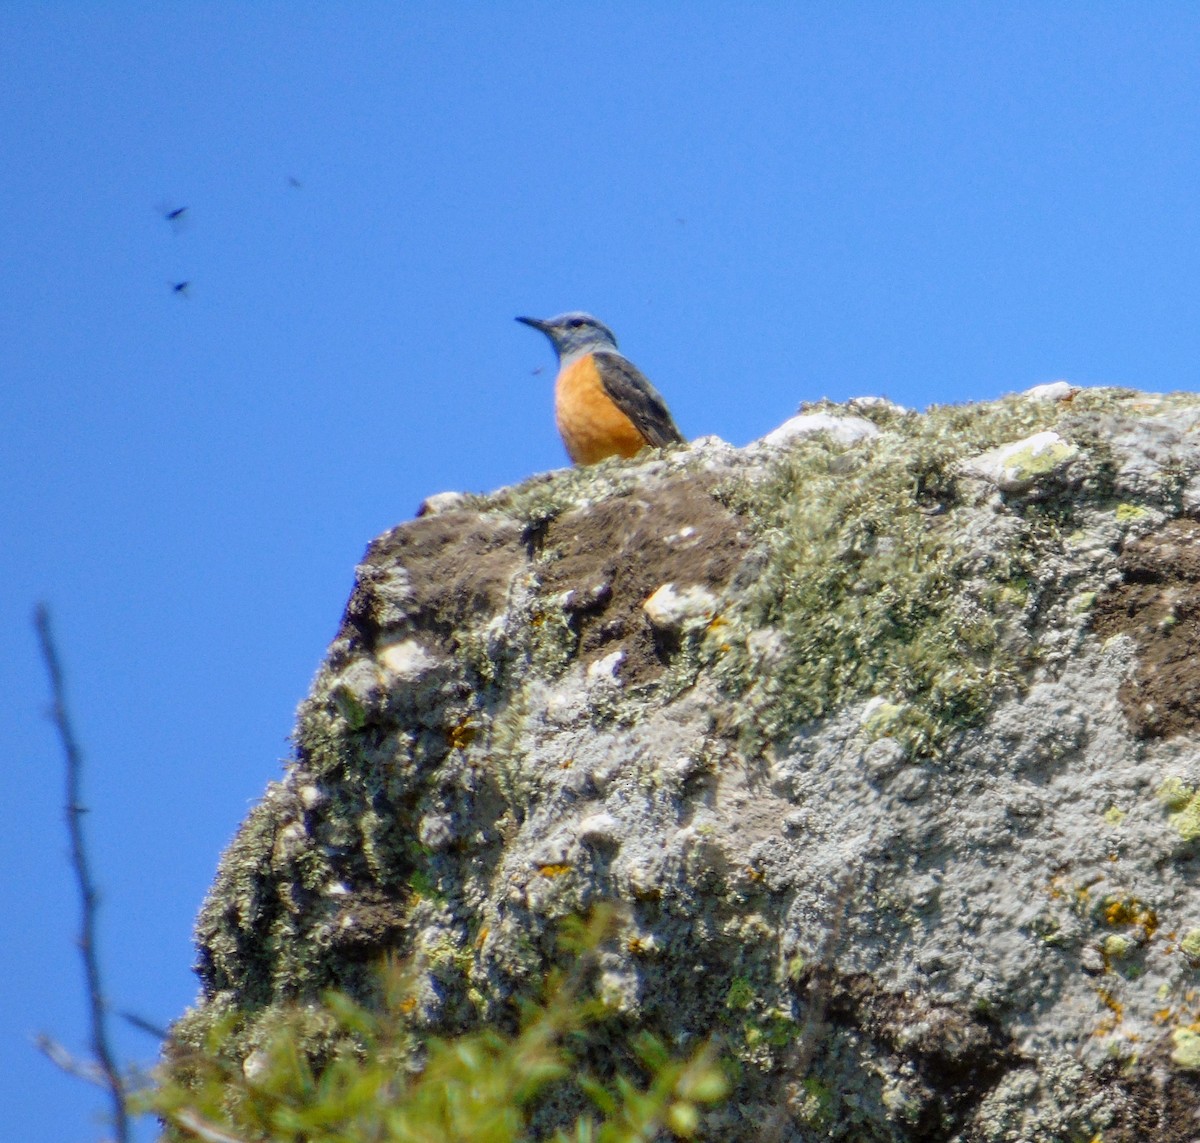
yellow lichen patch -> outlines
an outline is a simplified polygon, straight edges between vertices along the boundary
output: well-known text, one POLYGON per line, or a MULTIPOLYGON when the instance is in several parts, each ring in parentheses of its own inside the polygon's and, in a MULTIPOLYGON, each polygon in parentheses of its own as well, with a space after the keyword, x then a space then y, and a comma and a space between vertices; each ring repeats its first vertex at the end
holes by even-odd
POLYGON ((658 947, 653 934, 646 936, 635 935, 627 939, 625 943, 626 950, 633 956, 644 956, 651 955, 657 951, 658 947))
MULTIPOLYGON (((729 621, 720 614, 713 616, 706 626, 707 633, 715 633, 730 626, 729 621)), ((717 653, 724 654, 728 653, 731 649, 731 644, 723 642, 716 646, 717 653)))
POLYGON ((567 863, 550 863, 538 866, 537 871, 540 875, 549 878, 561 876, 567 873, 571 870, 571 865, 567 863))
POLYGON ((446 732, 447 741, 453 749, 466 749, 474 740, 478 733, 478 727, 469 720, 465 719, 446 732))

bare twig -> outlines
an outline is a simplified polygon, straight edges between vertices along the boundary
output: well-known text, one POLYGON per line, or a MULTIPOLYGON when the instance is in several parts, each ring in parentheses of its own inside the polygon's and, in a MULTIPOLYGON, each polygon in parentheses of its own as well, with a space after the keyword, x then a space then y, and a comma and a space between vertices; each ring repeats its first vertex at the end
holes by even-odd
POLYGON ((161 1041, 166 1040, 169 1034, 167 1029, 148 1020, 130 1011, 122 1010, 118 1014, 133 1027, 161 1041))
POLYGON ((51 684, 52 698, 50 717, 59 734, 66 762, 66 819, 70 841, 70 856, 81 900, 81 923, 78 943, 84 966, 91 1021, 91 1045, 96 1067, 111 1098, 117 1143, 130 1143, 126 1090, 108 1041, 105 1000, 103 994, 95 940, 97 895, 88 864, 82 827, 82 816, 86 811, 81 798, 82 756, 72 731, 65 696, 64 679, 51 629, 49 610, 43 603, 36 609, 34 621, 51 684))

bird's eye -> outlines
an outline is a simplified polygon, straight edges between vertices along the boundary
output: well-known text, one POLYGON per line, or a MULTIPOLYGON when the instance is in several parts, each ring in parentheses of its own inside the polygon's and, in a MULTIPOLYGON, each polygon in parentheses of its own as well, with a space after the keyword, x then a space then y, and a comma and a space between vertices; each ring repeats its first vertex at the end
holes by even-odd
POLYGON ((568 320, 567 324, 569 328, 579 328, 584 324, 583 320, 578 318, 568 320))

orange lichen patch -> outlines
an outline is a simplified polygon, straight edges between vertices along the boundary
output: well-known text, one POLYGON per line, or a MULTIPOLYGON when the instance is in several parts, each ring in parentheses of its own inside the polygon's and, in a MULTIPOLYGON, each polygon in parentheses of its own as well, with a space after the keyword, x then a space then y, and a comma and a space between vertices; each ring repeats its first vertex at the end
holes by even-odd
POLYGON ((1108 1035, 1114 1032, 1124 1019, 1124 1006, 1108 988, 1102 986, 1097 989, 1097 995, 1103 1005, 1109 1009, 1109 1014, 1100 1019, 1096 1027, 1094 1034, 1099 1036, 1108 1035))
POLYGON ((477 948, 481 948, 490 932, 490 928, 485 925, 480 927, 474 942, 477 948))
POLYGON ((746 868, 746 876, 753 882, 762 882, 765 878, 765 874, 762 870, 752 866, 746 868))
POLYGON ((409 1015, 417 1008, 417 999, 413 996, 407 996, 400 1001, 399 1006, 400 1011, 405 1015, 409 1015))
POLYGON ((1096 991, 1103 1004, 1113 1012, 1119 1023, 1123 1018, 1124 1011, 1122 1004, 1112 993, 1107 987, 1101 987, 1096 991))
POLYGON ((465 749, 477 736, 478 730, 477 726, 468 720, 464 720, 446 731, 447 741, 453 749, 465 749))
POLYGON ((1152 1019, 1157 1023, 1164 1024, 1173 1022, 1174 1018, 1174 1012, 1170 1007, 1157 1010, 1152 1015, 1152 1019))
POLYGON ((707 625, 707 630, 712 631, 728 625, 728 621, 721 615, 714 615, 709 621, 707 625))
POLYGON ((1100 1000, 1109 1011, 1109 1015, 1100 1018, 1093 1035, 1100 1036, 1110 1036, 1117 1030, 1124 1018, 1124 1008, 1119 1000, 1104 989, 1100 989, 1099 994, 1100 1000))
POLYGON ((565 863, 549 863, 551 864, 540 865, 537 870, 540 875, 547 877, 556 877, 561 876, 570 871, 572 865, 565 863))
POLYGON ((1113 927, 1137 925, 1142 927, 1148 940, 1153 937, 1159 926, 1159 922, 1156 912, 1135 898, 1110 898, 1106 900, 1103 911, 1103 919, 1106 924, 1113 927))
POLYGON ((558 764, 558 768, 564 770, 570 769, 575 763, 575 758, 568 758, 558 764))

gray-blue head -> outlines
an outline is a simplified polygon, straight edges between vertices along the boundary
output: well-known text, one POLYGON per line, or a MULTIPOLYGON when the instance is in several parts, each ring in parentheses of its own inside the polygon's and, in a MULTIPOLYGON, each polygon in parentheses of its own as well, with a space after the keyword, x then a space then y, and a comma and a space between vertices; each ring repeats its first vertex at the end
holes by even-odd
POLYGON ((528 317, 518 317, 517 320, 543 332, 551 341, 557 352, 560 362, 564 362, 583 353, 604 349, 616 350, 617 346, 615 337, 611 330, 596 318, 584 312, 572 311, 547 320, 528 317))

